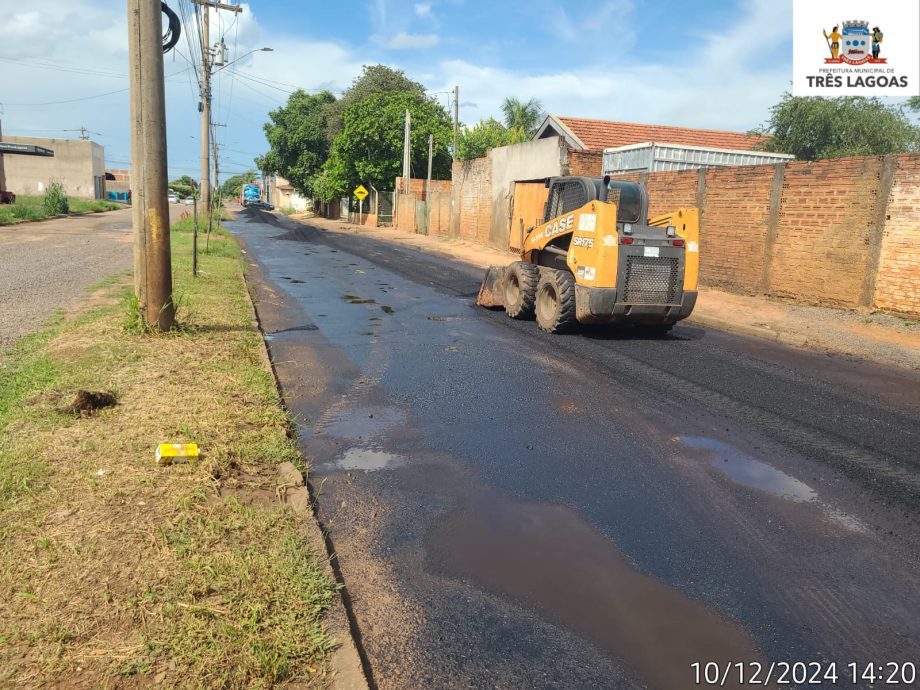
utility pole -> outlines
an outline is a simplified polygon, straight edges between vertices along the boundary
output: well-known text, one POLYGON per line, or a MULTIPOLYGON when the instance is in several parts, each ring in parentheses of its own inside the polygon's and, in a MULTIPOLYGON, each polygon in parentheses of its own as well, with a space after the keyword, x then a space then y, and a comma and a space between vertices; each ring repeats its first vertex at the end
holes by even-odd
POLYGON ((405 117, 404 144, 403 159, 403 191, 408 193, 410 189, 411 167, 411 112, 406 108, 405 117))
POLYGON ((426 235, 429 234, 428 227, 430 223, 431 199, 431 186, 432 168, 433 146, 433 134, 429 134, 428 143, 429 143, 428 152, 428 161, 426 185, 426 235))
POLYGON ((458 134, 459 112, 459 86, 455 86, 453 92, 453 132, 452 153, 452 157, 455 162, 457 159, 457 142, 458 134))
POLYGON ((225 4, 211 0, 192 0, 193 3, 203 8, 201 25, 202 63, 201 96, 200 106, 201 112, 201 171, 200 194, 203 208, 210 210, 211 206, 210 171, 209 157, 210 153, 211 105, 211 75, 212 61, 209 32, 209 20, 210 8, 232 11, 238 13, 242 11, 242 6, 225 4))
POLYGON ((175 324, 175 309, 172 297, 172 287, 167 176, 167 150, 161 4, 158 0, 128 0, 130 103, 132 130, 131 160, 132 164, 132 212, 135 242, 134 250, 135 290, 142 316, 147 326, 162 331, 171 330, 175 324))

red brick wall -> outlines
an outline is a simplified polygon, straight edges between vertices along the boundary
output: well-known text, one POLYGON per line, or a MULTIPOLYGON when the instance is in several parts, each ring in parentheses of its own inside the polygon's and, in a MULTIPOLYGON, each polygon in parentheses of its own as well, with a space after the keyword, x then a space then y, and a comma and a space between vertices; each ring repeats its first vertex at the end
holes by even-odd
POLYGON ((870 235, 877 209, 882 158, 870 157, 814 162, 794 162, 787 165, 785 171, 777 237, 770 270, 769 293, 805 299, 813 303, 851 307, 858 306, 862 298, 869 255, 870 235))
POLYGON ((768 221, 775 168, 770 165, 733 168, 711 168, 705 172, 705 196, 703 228, 700 240, 700 278, 707 284, 735 287, 748 291, 757 290, 760 286, 766 246, 768 221))
POLYGON ((685 171, 665 172, 650 174, 647 180, 647 186, 649 197, 649 215, 653 217, 664 214, 683 207, 695 207, 698 182, 698 170, 686 170, 685 171))
POLYGON ((452 236, 488 245, 492 218, 491 165, 488 157, 471 160, 454 162, 453 169, 452 203, 455 214, 451 232, 452 236))
POLYGON ((603 177, 602 166, 603 152, 591 152, 581 151, 574 149, 568 149, 568 165, 569 175, 576 176, 603 177))
POLYGON ((920 315, 920 156, 899 156, 897 162, 891 193, 889 197, 875 288, 875 303, 879 308, 920 315))

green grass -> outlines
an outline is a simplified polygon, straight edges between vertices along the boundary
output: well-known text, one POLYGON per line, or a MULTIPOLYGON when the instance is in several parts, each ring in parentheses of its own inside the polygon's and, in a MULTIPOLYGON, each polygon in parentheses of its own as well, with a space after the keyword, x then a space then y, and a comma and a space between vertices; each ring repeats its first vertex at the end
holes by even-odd
MULTIPOLYGON (((44 210, 42 202, 43 196, 17 195, 16 204, 0 204, 0 225, 5 225, 28 221, 43 220, 50 217, 44 210)), ((115 210, 124 207, 124 205, 105 200, 91 200, 68 197, 70 215, 80 215, 115 210)))
POLYGON ((59 317, 45 330, 22 340, 0 356, 0 590, 9 594, 0 598, 0 685, 148 685, 157 677, 165 687, 265 687, 289 681, 324 682, 328 654, 335 644, 323 628, 323 614, 334 599, 335 587, 318 566, 325 554, 313 552, 301 533, 302 518, 274 501, 274 472, 279 461, 302 463, 271 375, 263 362, 261 336, 252 321, 238 244, 221 228, 212 233, 209 254, 200 255, 201 276, 191 278, 191 236, 182 220, 171 233, 176 294, 181 294, 180 329, 161 336, 130 326, 132 293, 125 277, 98 284, 91 303, 79 313, 59 317), (85 417, 59 412, 80 388, 115 392, 119 404, 85 417), (152 458, 157 442, 198 442, 203 456, 196 462, 160 468, 152 458), (250 505, 253 496, 269 497, 269 501, 250 505))

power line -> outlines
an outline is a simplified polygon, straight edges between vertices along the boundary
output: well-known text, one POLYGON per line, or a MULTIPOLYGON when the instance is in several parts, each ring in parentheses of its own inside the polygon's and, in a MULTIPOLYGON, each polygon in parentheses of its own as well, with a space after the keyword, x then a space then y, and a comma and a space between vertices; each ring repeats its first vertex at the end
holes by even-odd
POLYGON ((0 56, 0 61, 4 61, 23 66, 53 71, 102 76, 128 79, 128 74, 94 69, 77 68, 67 65, 56 64, 52 62, 38 61, 30 61, 23 59, 4 56, 0 56))
MULTIPOLYGON (((39 103, 13 103, 3 102, 4 107, 41 107, 51 105, 67 104, 100 98, 129 91, 130 87, 120 89, 116 90, 94 95, 63 100, 39 103)), ((188 67, 186 69, 167 76, 166 79, 179 75, 187 71, 188 67)))

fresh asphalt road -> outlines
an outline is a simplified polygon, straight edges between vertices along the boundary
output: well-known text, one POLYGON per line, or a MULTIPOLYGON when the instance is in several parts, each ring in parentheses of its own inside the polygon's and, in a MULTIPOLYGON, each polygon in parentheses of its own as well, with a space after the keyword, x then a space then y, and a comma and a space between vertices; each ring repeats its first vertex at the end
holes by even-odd
MULTIPOLYGON (((361 236, 326 232, 252 209, 229 225, 245 244, 258 312, 287 403, 299 420, 301 447, 312 462, 312 482, 370 680, 379 687, 695 687, 694 662, 743 663, 746 678, 761 663, 812 662, 807 675, 828 688, 830 664, 837 663, 837 687, 856 687, 849 664, 920 663, 920 446, 920 377, 916 374, 794 350, 714 331, 681 325, 667 338, 646 340, 626 328, 607 328, 558 337, 474 306, 481 270, 361 236)), ((737 666, 720 685, 739 687, 737 666)), ((787 687, 775 665, 770 685, 787 687)))

